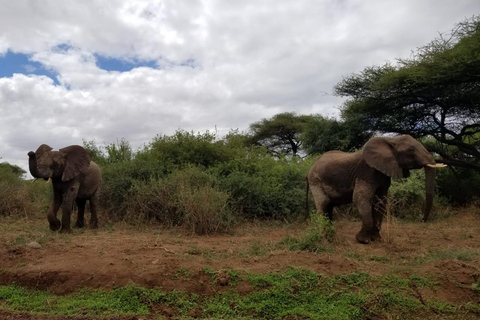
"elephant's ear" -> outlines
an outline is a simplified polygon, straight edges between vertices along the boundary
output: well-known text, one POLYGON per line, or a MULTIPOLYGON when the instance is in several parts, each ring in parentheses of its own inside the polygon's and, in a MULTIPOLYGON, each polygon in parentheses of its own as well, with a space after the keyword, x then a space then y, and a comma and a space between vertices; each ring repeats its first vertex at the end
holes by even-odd
POLYGON ((374 137, 369 140, 364 146, 363 151, 363 157, 367 164, 388 176, 396 178, 403 178, 403 171, 399 164, 395 155, 394 147, 388 142, 388 138, 378 137, 374 137))
POLYGON ((84 173, 87 171, 90 164, 91 158, 89 154, 83 147, 77 145, 73 145, 58 150, 65 156, 65 165, 62 176, 62 181, 68 181, 72 179, 82 173, 84 173))
MULTIPOLYGON (((49 146, 45 144, 41 144, 38 149, 35 151, 35 155, 37 159, 41 157, 45 152, 48 152, 52 150, 53 149, 49 146)), ((33 156, 34 155, 29 152, 29 157, 33 156)))

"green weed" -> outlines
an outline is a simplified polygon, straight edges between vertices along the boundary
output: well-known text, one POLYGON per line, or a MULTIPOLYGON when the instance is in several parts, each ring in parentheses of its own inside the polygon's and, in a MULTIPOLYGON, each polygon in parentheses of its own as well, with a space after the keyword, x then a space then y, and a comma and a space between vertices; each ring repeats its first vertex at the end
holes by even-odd
MULTIPOLYGON (((219 292, 213 296, 202 296, 176 291, 167 293, 159 289, 147 289, 136 286, 129 286, 108 291, 87 289, 65 296, 54 295, 48 292, 26 289, 16 286, 0 286, 0 308, 7 311, 20 311, 31 314, 40 314, 62 316, 73 316, 106 317, 120 315, 161 315, 165 307, 174 311, 173 318, 188 318, 192 311, 200 312, 202 318, 217 319, 233 318, 240 319, 291 319, 362 319, 377 318, 408 319, 431 313, 438 318, 460 315, 475 316, 480 310, 480 304, 473 302, 463 305, 433 300, 421 301, 417 298, 416 287, 435 287, 436 283, 426 278, 415 276, 404 278, 395 275, 383 276, 372 276, 366 273, 356 273, 327 277, 305 269, 290 268, 283 272, 264 274, 249 273, 240 279, 238 271, 231 270, 226 272, 234 281, 245 281, 253 287, 252 291, 242 295, 238 294, 234 286, 226 292, 219 292)), ((217 275, 212 269, 204 268, 204 272, 215 280, 217 275)), ((189 275, 188 270, 178 269, 177 275, 189 275)))
POLYGON ((277 246, 283 248, 294 251, 302 251, 319 252, 328 251, 329 248, 335 237, 335 230, 332 223, 323 215, 315 214, 311 216, 311 220, 303 233, 301 234, 299 238, 287 237, 280 241, 277 246))

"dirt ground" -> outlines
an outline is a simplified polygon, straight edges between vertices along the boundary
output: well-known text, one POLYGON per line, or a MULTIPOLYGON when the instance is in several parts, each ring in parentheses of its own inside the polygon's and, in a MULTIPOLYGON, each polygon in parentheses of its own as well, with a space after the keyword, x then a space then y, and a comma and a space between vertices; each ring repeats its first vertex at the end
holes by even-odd
MULTIPOLYGON (((329 251, 319 253, 278 249, 278 243, 287 237, 299 237, 305 229, 305 224, 256 223, 242 224, 230 235, 195 236, 189 235, 182 229, 164 229, 158 226, 131 227, 123 224, 103 225, 97 230, 75 230, 73 234, 67 235, 49 232, 46 219, 40 217, 24 219, 17 221, 10 219, 0 220, 0 285, 14 284, 37 289, 46 289, 59 294, 66 294, 85 287, 110 289, 134 283, 148 288, 161 287, 166 290, 180 290, 205 295, 228 289, 227 271, 263 273, 282 271, 292 266, 305 268, 326 275, 348 274, 354 272, 366 272, 372 275, 394 274, 406 277, 413 275, 428 277, 441 283, 435 290, 418 291, 419 295, 424 298, 432 297, 447 302, 459 303, 472 301, 479 302, 480 298, 471 288, 480 276, 480 213, 477 208, 457 212, 451 217, 427 223, 390 221, 383 225, 381 241, 366 245, 356 243, 354 236, 360 227, 360 222, 346 219, 335 220, 336 238, 329 251), (31 248, 28 244, 33 240, 41 243, 41 248, 31 248), (218 283, 210 282, 212 270, 217 274, 218 283)), ((0 319, 36 319, 27 315, 5 313, 0 307, 0 319)), ((247 293, 253 289, 246 284, 239 284, 237 291, 247 293)))

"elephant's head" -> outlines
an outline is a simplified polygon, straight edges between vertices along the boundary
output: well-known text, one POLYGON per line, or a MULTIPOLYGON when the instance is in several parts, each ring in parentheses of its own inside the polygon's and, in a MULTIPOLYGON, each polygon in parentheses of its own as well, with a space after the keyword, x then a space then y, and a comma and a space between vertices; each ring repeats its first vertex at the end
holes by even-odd
POLYGON ((42 144, 35 152, 31 151, 28 153, 29 159, 29 170, 33 177, 47 179, 52 178, 60 179, 65 182, 70 180, 82 173, 85 173, 89 167, 91 158, 87 151, 82 146, 74 145, 58 150, 60 151, 52 151, 52 149, 49 145, 42 144))
POLYGON ((408 135, 401 135, 396 137, 375 137, 369 140, 365 145, 363 149, 363 157, 367 164, 388 176, 396 178, 400 178, 409 177, 409 169, 417 169, 424 168, 426 175, 426 204, 425 204, 423 221, 427 220, 431 210, 433 202, 435 168, 440 168, 446 165, 436 163, 432 155, 426 150, 424 146, 412 137, 408 135))

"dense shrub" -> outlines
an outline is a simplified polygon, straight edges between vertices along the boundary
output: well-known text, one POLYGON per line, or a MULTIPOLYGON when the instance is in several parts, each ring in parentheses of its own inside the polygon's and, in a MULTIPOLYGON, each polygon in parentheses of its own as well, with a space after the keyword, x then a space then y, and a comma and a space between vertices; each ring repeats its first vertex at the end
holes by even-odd
POLYGON ((171 172, 189 165, 194 165, 206 168, 211 167, 217 164, 231 159, 233 155, 230 149, 223 140, 216 141, 216 136, 208 131, 202 134, 178 130, 171 136, 157 136, 152 141, 144 150, 137 155, 137 158, 150 161, 156 163, 161 163, 165 164, 167 170, 171 172))
MULTIPOLYGON (((122 218, 133 221, 156 219, 168 224, 186 224, 201 220, 202 210, 212 211, 215 206, 221 220, 232 220, 228 217, 232 212, 239 218, 277 218, 293 220, 304 211, 305 175, 311 162, 287 158, 276 158, 269 154, 265 148, 256 146, 246 146, 245 137, 233 131, 223 139, 217 140, 211 133, 195 134, 184 131, 178 131, 172 136, 156 137, 151 143, 136 153, 132 160, 111 161, 109 155, 102 157, 103 181, 102 204, 111 217, 122 218), (179 192, 177 188, 183 188, 184 192, 179 192), (219 204, 226 202, 225 206, 219 204)), ((91 150, 99 150, 95 145, 88 145, 91 150)))
POLYGON ((191 167, 176 171, 164 179, 153 179, 149 181, 135 183, 129 194, 129 200, 128 215, 130 219, 141 221, 154 219, 169 225, 182 225, 194 234, 208 234, 219 230, 226 231, 230 230, 233 225, 234 220, 228 205, 229 195, 219 190, 215 185, 215 178, 197 167, 191 167))
MULTIPOLYGON (((411 175, 409 178, 396 180, 397 179, 392 179, 392 183, 389 192, 388 199, 390 211, 394 216, 401 218, 419 220, 423 217, 423 212, 425 201, 425 174, 424 170, 411 170, 411 175)), ((445 203, 445 199, 440 196, 437 191, 437 193, 434 198, 434 208, 432 212, 433 216, 435 213, 435 207, 439 208, 445 203)))
POLYGON ((21 176, 25 171, 5 163, 0 163, 0 216, 20 215, 27 216, 48 208, 51 194, 51 184, 47 184, 39 182, 35 184, 22 180, 21 176))
POLYGON ((439 192, 443 197, 447 198, 450 203, 454 205, 466 205, 480 200, 480 172, 473 169, 459 168, 452 169, 451 167, 444 170, 439 170, 437 177, 438 188, 439 192))
POLYGON ((285 158, 277 159, 268 156, 258 155, 243 158, 217 167, 221 188, 232 195, 232 206, 235 212, 240 212, 245 218, 275 218, 291 220, 295 219, 305 211, 305 191, 306 183, 305 176, 312 161, 297 161, 285 158))

